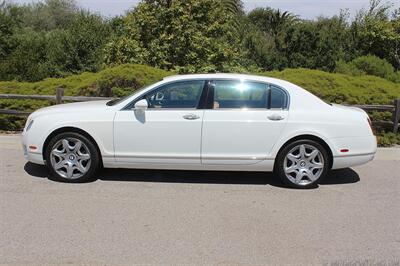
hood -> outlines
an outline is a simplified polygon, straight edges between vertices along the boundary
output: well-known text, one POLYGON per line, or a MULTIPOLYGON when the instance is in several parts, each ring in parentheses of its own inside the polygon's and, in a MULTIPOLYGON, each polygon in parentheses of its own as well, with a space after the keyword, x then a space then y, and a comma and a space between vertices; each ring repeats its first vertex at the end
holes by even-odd
POLYGON ((106 103, 110 100, 103 100, 99 101, 92 101, 75 103, 63 104, 55 105, 43 108, 40 109, 31 114, 32 119, 33 118, 41 115, 48 114, 62 113, 71 112, 83 112, 97 110, 95 109, 103 110, 107 108, 107 107, 106 103))

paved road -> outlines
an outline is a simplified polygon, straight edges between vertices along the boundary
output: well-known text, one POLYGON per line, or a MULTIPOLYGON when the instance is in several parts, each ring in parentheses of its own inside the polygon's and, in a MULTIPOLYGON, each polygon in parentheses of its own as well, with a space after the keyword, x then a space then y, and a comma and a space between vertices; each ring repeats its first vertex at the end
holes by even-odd
POLYGON ((86 184, 65 184, 48 181, 45 168, 25 163, 17 136, 0 136, 0 264, 132 264, 217 264, 222 265, 241 264, 317 264, 354 263, 390 265, 400 265, 400 149, 380 150, 375 160, 367 165, 333 172, 320 188, 309 190, 295 190, 282 187, 274 178, 272 174, 216 172, 119 170, 108 170, 102 173, 98 181, 86 184))

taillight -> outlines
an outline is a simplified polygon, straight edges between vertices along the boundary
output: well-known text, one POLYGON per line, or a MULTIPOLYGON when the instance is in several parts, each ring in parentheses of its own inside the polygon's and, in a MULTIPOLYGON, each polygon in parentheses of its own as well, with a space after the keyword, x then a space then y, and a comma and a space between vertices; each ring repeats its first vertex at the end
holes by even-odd
POLYGON ((371 130, 373 133, 374 135, 375 133, 375 132, 373 128, 371 119, 368 117, 367 116, 367 120, 371 130))

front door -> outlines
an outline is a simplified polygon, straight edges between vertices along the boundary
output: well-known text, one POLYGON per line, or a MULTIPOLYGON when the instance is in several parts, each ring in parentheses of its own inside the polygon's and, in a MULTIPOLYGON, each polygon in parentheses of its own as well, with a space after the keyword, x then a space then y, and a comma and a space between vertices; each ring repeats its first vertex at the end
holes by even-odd
POLYGON ((164 85, 149 92, 136 100, 146 99, 149 107, 145 110, 138 110, 132 109, 117 111, 114 122, 114 140, 115 158, 117 162, 126 163, 146 163, 169 164, 200 164, 201 134, 201 129, 204 110, 197 109, 205 82, 200 80, 177 82, 164 85))
POLYGON ((230 164, 254 164, 267 158, 279 136, 285 127, 288 116, 287 105, 287 95, 285 91, 279 88, 263 83, 229 80, 212 81, 212 88, 214 96, 213 105, 212 109, 205 110, 203 122, 202 135, 202 163, 219 165, 230 164))

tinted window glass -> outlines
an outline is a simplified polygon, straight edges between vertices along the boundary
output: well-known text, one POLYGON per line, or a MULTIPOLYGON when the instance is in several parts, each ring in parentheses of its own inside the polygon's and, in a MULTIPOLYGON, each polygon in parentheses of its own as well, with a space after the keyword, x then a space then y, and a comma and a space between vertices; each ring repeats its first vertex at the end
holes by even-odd
POLYGON ((204 81, 187 81, 183 82, 172 83, 162 86, 162 87, 151 92, 145 96, 148 102, 149 108, 157 109, 168 108, 196 108, 199 102, 202 92, 204 85, 204 81))
POLYGON ((279 108, 283 109, 286 108, 287 100, 286 94, 282 89, 272 86, 271 87, 271 104, 270 108, 279 108))
POLYGON ((233 81, 214 81, 212 84, 214 88, 214 102, 213 107, 214 109, 235 108, 267 108, 267 85, 262 83, 249 82, 233 81))

